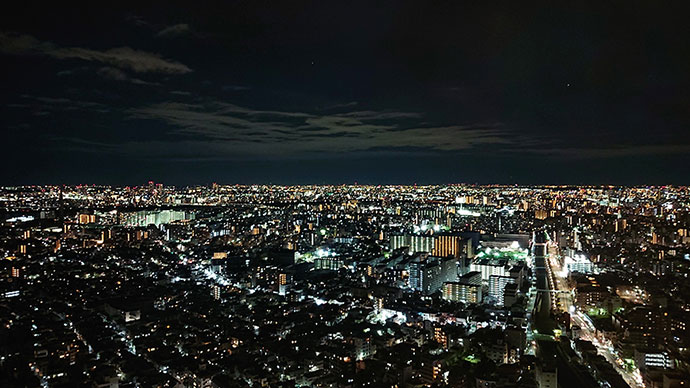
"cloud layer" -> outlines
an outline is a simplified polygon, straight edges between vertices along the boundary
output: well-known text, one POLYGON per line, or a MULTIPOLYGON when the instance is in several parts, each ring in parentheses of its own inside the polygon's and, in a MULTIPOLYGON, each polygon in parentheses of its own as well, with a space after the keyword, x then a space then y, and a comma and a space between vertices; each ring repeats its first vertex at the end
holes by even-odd
POLYGON ((479 125, 423 125, 423 115, 412 112, 384 111, 355 111, 322 115, 310 113, 251 109, 231 104, 215 101, 210 103, 198 104, 167 102, 129 110, 132 118, 160 120, 176 128, 173 132, 185 146, 177 151, 192 156, 203 146, 207 155, 224 156, 258 155, 275 156, 301 156, 319 154, 377 151, 398 151, 417 150, 433 152, 467 150, 480 145, 512 143, 497 124, 479 125))
POLYGON ((182 23, 184 24, 176 24, 165 28, 159 31, 156 35, 158 37, 165 38, 169 38, 187 35, 193 32, 188 24, 182 23))
POLYGON ((154 72, 170 74, 184 74, 192 71, 189 67, 181 63, 164 58, 158 54, 134 49, 128 46, 113 48, 102 51, 79 47, 61 47, 51 42, 41 41, 30 35, 7 33, 0 32, 0 52, 7 54, 20 55, 43 55, 59 59, 79 59, 87 61, 97 62, 140 73, 154 72))

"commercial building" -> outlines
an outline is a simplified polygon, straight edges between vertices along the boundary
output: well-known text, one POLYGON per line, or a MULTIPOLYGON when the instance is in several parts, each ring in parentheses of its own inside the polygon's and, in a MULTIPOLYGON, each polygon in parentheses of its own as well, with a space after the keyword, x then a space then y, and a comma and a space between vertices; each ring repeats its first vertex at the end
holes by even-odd
POLYGON ((439 233, 435 234, 402 234, 392 235, 390 239, 391 243, 391 250, 407 247, 410 253, 421 252, 425 252, 435 256, 444 257, 450 256, 457 257, 473 257, 473 251, 472 240, 463 237, 457 234, 439 233))
POLYGON ((674 369, 674 360, 667 352, 656 349, 635 349, 634 354, 635 365, 641 370, 646 370, 649 368, 674 369))
POLYGON ((584 274, 589 274, 593 273, 593 263, 585 256, 581 254, 574 254, 574 255, 566 257, 564 261, 565 268, 568 274, 571 273, 576 272, 584 274))

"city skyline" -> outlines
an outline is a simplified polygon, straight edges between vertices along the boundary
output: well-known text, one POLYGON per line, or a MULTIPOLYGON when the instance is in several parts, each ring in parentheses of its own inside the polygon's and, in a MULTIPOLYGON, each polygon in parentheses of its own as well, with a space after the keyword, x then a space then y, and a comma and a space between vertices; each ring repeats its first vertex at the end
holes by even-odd
POLYGON ((0 388, 685 388, 690 386, 690 27, 682 3, 645 1, 489 4, 480 2, 390 1, 126 0, 109 3, 23 2, 0 11, 0 359, 0 388))
POLYGON ((468 388, 559 388, 604 386, 622 388, 682 387, 690 383, 689 321, 690 307, 690 187, 557 187, 450 185, 428 186, 344 185, 322 186, 220 185, 176 187, 152 181, 133 187, 93 186, 0 186, 0 386, 53 387, 190 387, 237 388, 249 386, 335 388, 383 387, 468 388))

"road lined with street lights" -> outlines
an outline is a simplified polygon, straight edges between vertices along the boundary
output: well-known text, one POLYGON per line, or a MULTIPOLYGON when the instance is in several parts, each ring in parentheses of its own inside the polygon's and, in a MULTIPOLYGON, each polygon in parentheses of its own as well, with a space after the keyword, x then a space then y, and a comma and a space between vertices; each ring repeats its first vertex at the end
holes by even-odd
POLYGON ((591 342, 596 347, 599 354, 606 358, 614 367, 630 387, 637 388, 643 388, 645 387, 638 369, 636 368, 632 371, 626 370, 622 359, 620 358, 609 340, 602 338, 598 338, 596 329, 588 317, 583 313, 577 310, 573 300, 573 292, 569 288, 567 282, 567 275, 564 271, 560 263, 558 246, 552 242, 548 242, 548 258, 545 260, 553 289, 552 297, 556 299, 555 307, 556 311, 567 312, 571 315, 571 322, 581 328, 580 338, 591 342))

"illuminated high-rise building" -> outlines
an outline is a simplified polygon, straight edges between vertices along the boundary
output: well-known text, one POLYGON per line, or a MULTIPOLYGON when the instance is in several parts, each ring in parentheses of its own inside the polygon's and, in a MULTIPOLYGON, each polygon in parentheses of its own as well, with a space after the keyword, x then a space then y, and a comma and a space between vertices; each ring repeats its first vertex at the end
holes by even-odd
POLYGON ((278 274, 278 291, 280 295, 284 295, 288 294, 291 289, 292 285, 292 274, 284 272, 282 272, 278 274))
POLYGON ((472 248, 472 241, 459 235, 453 234, 439 234, 434 236, 434 248, 432 252, 433 255, 443 257, 452 256, 457 258, 462 257, 470 257, 473 255, 472 248))
POLYGON ((500 306, 504 305, 504 292, 506 285, 511 283, 515 283, 515 279, 513 277, 509 276, 491 275, 488 282, 489 286, 489 296, 500 306))
POLYGON ((421 292, 425 295, 430 295, 442 288, 444 282, 455 281, 458 275, 458 271, 457 260, 451 257, 447 258, 430 257, 426 260, 416 260, 410 264, 409 275, 409 282, 410 288, 421 292))
POLYGON ((451 282, 445 282, 443 285, 442 297, 446 300, 474 304, 481 303, 482 299, 482 281, 480 272, 470 272, 460 277, 457 281, 451 282))

